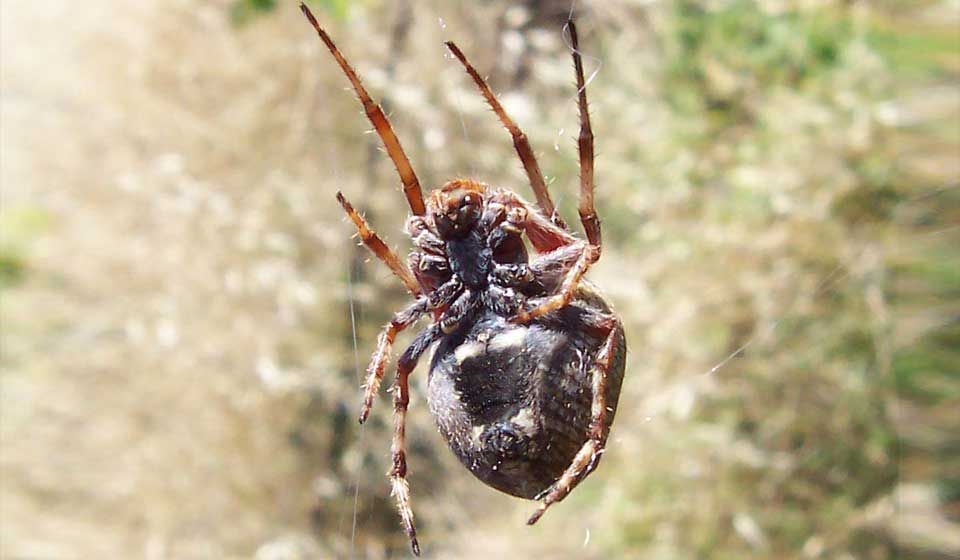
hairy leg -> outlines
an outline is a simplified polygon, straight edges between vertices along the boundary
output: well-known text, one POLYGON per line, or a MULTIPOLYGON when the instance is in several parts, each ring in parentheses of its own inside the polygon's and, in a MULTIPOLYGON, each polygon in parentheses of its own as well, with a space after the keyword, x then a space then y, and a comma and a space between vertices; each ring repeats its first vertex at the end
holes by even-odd
POLYGON ((576 27, 573 21, 568 21, 567 26, 570 32, 578 95, 578 102, 580 125, 580 130, 578 138, 578 147, 580 162, 580 191, 579 214, 589 243, 599 249, 601 245, 601 233, 600 222, 594 206, 594 136, 592 131, 586 94, 586 86, 581 55, 576 27))
MULTIPOLYGON (((413 324, 428 310, 443 310, 448 306, 453 307, 462 297, 463 287, 458 277, 453 276, 447 282, 440 286, 428 296, 422 296, 409 306, 394 315, 390 322, 386 325, 379 335, 377 346, 367 370, 367 380, 364 386, 364 397, 359 418, 360 423, 365 422, 368 416, 383 376, 386 364, 389 359, 392 347, 397 335, 413 324)), ((448 314, 450 310, 446 310, 442 316, 448 314)))
POLYGON ((438 321, 419 334, 398 360, 397 373, 394 395, 394 433, 392 449, 392 466, 388 475, 391 481, 392 493, 396 499, 402 522, 411 544, 414 554, 420 554, 410 497, 409 486, 406 480, 407 467, 405 449, 405 425, 406 413, 409 402, 409 375, 414 369, 423 353, 444 334, 456 329, 464 320, 468 319, 476 308, 474 298, 469 290, 464 290, 457 298, 441 315, 438 321))
POLYGON ((392 466, 388 474, 391 484, 391 492, 396 501, 404 529, 409 539, 413 553, 419 557, 420 550, 416 535, 416 530, 410 497, 409 485, 406 479, 407 467, 405 445, 406 414, 409 403, 409 374, 414 370, 419 359, 431 344, 440 337, 440 331, 436 324, 420 333, 404 352, 399 360, 394 388, 394 429, 391 449, 392 466))
POLYGON ((361 424, 365 422, 368 416, 383 376, 385 366, 389 358, 393 344, 397 335, 417 321, 429 308, 427 297, 422 297, 406 308, 396 313, 380 333, 377 346, 367 370, 367 379, 364 386, 364 397, 359 418, 361 424))
POLYGON ((399 258, 369 226, 366 221, 345 198, 342 193, 337 191, 337 199, 350 219, 355 224, 363 244, 391 270, 403 283, 407 289, 415 296, 421 295, 422 288, 414 276, 399 258))
POLYGON ((455 277, 426 297, 422 297, 406 308, 395 314, 379 335, 377 346, 367 370, 367 378, 364 388, 364 397, 359 418, 360 423, 365 422, 368 416, 379 387, 394 342, 398 334, 413 324, 426 312, 430 309, 440 308, 448 304, 458 296, 462 287, 458 279, 455 277))
POLYGON ((504 287, 525 289, 530 285, 539 290, 544 290, 549 293, 558 291, 563 281, 580 259, 584 250, 584 243, 578 243, 562 247, 549 253, 537 256, 534 260, 528 263, 495 263, 489 277, 491 284, 504 287))
POLYGON ((606 315, 601 324, 608 332, 593 367, 592 390, 591 422, 588 433, 588 438, 576 455, 571 463, 560 477, 543 495, 541 504, 528 520, 529 525, 535 524, 551 505, 562 500, 588 475, 597 467, 604 451, 610 424, 606 396, 608 375, 615 351, 619 324, 615 318, 606 315))
MULTIPOLYGON (((599 256, 599 247, 582 243, 576 251, 579 253, 573 266, 567 271, 557 292, 553 295, 540 299, 535 306, 529 309, 519 311, 512 321, 519 323, 526 323, 536 318, 566 306, 574 297, 581 280, 586 273, 599 256)), ((562 253, 562 257, 569 256, 562 253)))
POLYGON ((425 212, 424 199, 419 181, 407 156, 388 119, 379 104, 375 103, 362 84, 358 76, 346 60, 327 33, 323 30, 314 16, 305 4, 301 2, 300 7, 305 16, 317 32, 320 38, 334 57, 349 80, 361 102, 368 118, 376 130, 396 168, 402 183, 405 196, 413 214, 422 216, 425 212))
POLYGON ((512 136, 515 148, 522 162, 541 211, 554 224, 565 228, 562 218, 557 213, 541 171, 527 137, 516 124, 507 114, 500 103, 478 71, 470 64, 461 50, 452 42, 447 41, 446 46, 463 65, 503 125, 512 136))
POLYGON ((532 309, 520 310, 513 320, 520 323, 525 323, 567 305, 574 297, 580 281, 589 269, 599 258, 601 250, 601 230, 594 203, 594 138, 590 122, 582 60, 575 23, 569 21, 574 63, 577 82, 580 125, 578 144, 580 159, 580 198, 579 213, 587 238, 587 244, 579 243, 568 233, 545 220, 537 212, 530 212, 523 201, 514 196, 509 202, 508 221, 523 222, 523 228, 531 242, 542 255, 530 265, 535 277, 548 289, 559 283, 557 293, 542 300, 532 309))

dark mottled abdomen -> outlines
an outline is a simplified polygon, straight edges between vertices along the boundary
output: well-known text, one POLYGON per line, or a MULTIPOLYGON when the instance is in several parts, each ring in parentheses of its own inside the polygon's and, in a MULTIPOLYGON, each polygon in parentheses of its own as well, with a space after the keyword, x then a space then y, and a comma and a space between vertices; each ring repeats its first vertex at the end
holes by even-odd
MULTIPOLYGON (((561 475, 585 441, 591 417, 592 391, 591 387, 594 358, 603 340, 602 334, 589 327, 597 312, 610 313, 609 307, 598 296, 590 295, 589 302, 580 299, 544 320, 521 326, 513 324, 492 313, 481 315, 475 323, 455 336, 446 337, 436 350, 431 366, 428 395, 430 408, 444 437, 461 462, 479 479, 497 489, 519 497, 532 498, 550 485, 561 475)), ((608 378, 606 396, 611 422, 617 406, 624 370, 626 348, 622 330, 618 322, 616 351, 608 378)))

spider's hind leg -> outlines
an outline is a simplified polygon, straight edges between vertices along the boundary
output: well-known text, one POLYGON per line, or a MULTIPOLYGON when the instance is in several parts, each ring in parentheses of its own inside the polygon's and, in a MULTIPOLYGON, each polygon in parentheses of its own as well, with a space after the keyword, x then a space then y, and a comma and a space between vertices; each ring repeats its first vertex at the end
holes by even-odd
POLYGON ((591 421, 588 431, 588 438, 565 471, 556 482, 537 497, 542 500, 541 504, 528 520, 529 525, 534 525, 551 505, 562 500, 584 479, 597 467, 604 451, 610 425, 610 419, 607 401, 607 383, 621 331, 618 320, 612 316, 603 316, 596 326, 608 331, 592 368, 592 392, 591 421))
POLYGON ((402 355, 398 361, 396 379, 394 387, 394 430, 391 450, 392 466, 388 473, 391 483, 391 493, 395 498, 404 529, 409 539, 413 553, 419 556, 420 550, 416 535, 416 528, 410 498, 409 486, 406 478, 407 470, 405 442, 406 414, 409 403, 409 375, 414 369, 420 357, 439 336, 441 332, 436 324, 420 333, 402 355))
POLYGON ((406 479, 407 470, 405 442, 406 414, 409 403, 409 374, 413 371, 424 352, 444 334, 456 328, 465 320, 469 318, 475 309, 475 300, 469 291, 462 292, 442 315, 440 319, 424 331, 420 332, 398 360, 396 380, 394 387, 394 431, 392 447, 392 467, 388 473, 391 483, 392 494, 396 500, 404 529, 410 541, 413 553, 419 556, 420 552, 410 497, 409 485, 406 479))

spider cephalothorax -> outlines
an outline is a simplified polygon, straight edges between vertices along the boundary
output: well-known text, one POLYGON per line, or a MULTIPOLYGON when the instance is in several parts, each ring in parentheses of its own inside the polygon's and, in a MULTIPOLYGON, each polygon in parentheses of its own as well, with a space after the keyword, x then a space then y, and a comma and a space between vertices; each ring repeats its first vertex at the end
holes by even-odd
POLYGON ((368 369, 360 421, 365 422, 375 398, 397 334, 428 314, 435 321, 419 333, 399 358, 393 394, 394 408, 393 464, 388 475, 413 552, 420 554, 406 479, 405 418, 409 400, 409 377, 421 356, 436 342, 428 380, 429 406, 449 447, 472 473, 487 484, 516 496, 542 500, 527 523, 534 524, 550 505, 561 500, 598 465, 617 406, 625 365, 626 346, 621 322, 600 294, 582 278, 600 255, 600 225, 593 203, 593 144, 582 65, 575 25, 568 21, 577 83, 580 120, 580 216, 587 239, 579 240, 570 233, 556 212, 529 142, 457 46, 448 42, 447 47, 459 59, 511 136, 535 194, 536 208, 511 191, 466 179, 451 180, 424 200, 419 181, 382 109, 371 98, 350 66, 307 8, 300 7, 348 77, 396 167, 412 214, 405 225, 415 247, 404 265, 339 192, 336 197, 357 228, 363 243, 394 272, 416 300, 385 325, 368 369), (530 258, 525 239, 537 254, 530 258))

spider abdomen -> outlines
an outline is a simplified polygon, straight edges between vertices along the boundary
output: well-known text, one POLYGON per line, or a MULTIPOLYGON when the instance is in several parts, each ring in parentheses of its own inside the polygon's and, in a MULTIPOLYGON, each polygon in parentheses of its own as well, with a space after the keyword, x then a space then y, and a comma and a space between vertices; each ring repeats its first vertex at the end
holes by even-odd
MULTIPOLYGON (((533 498, 554 483, 569 465, 587 439, 591 420, 592 376, 595 360, 604 339, 591 324, 597 316, 610 314, 609 308, 601 298, 591 294, 590 299, 579 298, 557 313, 526 325, 516 325, 491 312, 482 313, 476 321, 444 339, 436 350, 431 366, 428 395, 430 407, 442 434, 457 457, 478 479, 497 489, 518 497, 533 498)), ((622 329, 617 322, 615 348, 606 384, 606 400, 610 422, 615 413, 624 371, 626 348, 622 329)))

